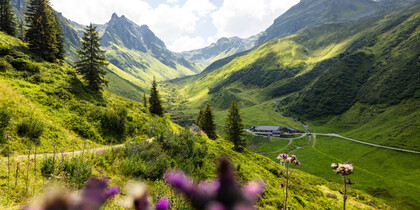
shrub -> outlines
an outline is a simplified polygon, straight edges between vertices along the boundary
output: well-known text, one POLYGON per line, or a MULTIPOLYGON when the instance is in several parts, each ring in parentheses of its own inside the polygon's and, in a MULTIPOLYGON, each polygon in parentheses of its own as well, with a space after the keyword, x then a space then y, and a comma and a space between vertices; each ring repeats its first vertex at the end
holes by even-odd
POLYGON ((94 127, 84 119, 82 118, 74 117, 76 118, 71 119, 70 126, 71 130, 72 130, 79 135, 84 138, 95 140, 99 140, 100 138, 100 137, 98 133, 94 127))
POLYGON ((113 111, 105 111, 103 114, 101 121, 101 127, 105 135, 110 135, 116 137, 121 137, 121 138, 125 136, 127 128, 127 118, 128 112, 127 114, 127 109, 123 108, 116 111, 112 110, 113 111))
POLYGON ((32 138, 38 138, 42 135, 45 130, 45 124, 41 120, 31 117, 32 118, 27 118, 22 120, 17 126, 17 131, 20 136, 26 136, 32 138))
POLYGON ((40 68, 39 65, 33 63, 22 58, 16 58, 18 59, 14 59, 11 61, 11 65, 18 71, 27 71, 33 73, 38 73, 40 72, 40 68))
POLYGON ((10 49, 9 46, 5 45, 0 45, 0 56, 5 56, 9 54, 10 53, 10 49))
POLYGON ((4 72, 12 68, 12 66, 4 59, 0 59, 0 72, 4 72))
POLYGON ((48 177, 47 178, 52 176, 55 170, 55 162, 53 158, 51 157, 44 157, 42 161, 41 162, 41 173, 44 177, 48 177))

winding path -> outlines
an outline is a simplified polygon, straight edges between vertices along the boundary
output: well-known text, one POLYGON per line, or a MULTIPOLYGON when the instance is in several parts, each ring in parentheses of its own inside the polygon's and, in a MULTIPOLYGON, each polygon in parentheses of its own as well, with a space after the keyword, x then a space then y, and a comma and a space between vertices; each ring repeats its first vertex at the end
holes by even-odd
MULTIPOLYGON (((65 155, 78 155, 86 153, 97 152, 119 148, 123 147, 126 144, 118 144, 120 145, 108 146, 104 146, 90 149, 73 151, 66 152, 60 153, 62 152, 57 152, 55 153, 56 156, 65 155)), ((51 157, 55 154, 54 153, 38 153, 36 154, 37 158, 51 157)), ((11 159, 21 159, 28 158, 28 156, 29 155, 18 155, 16 156, 10 156, 11 159)), ((31 153, 31 154, 29 157, 31 159, 35 157, 35 154, 31 153)), ((7 157, 4 157, 0 159, 0 160, 5 161, 7 161, 7 157)))
POLYGON ((326 136, 331 136, 341 138, 350 141, 375 147, 381 148, 398 151, 405 152, 409 153, 420 154, 420 152, 418 151, 409 150, 405 149, 398 148, 385 146, 371 143, 366 142, 349 138, 347 137, 342 136, 338 134, 331 133, 327 134, 319 133, 309 133, 312 134, 326 136))

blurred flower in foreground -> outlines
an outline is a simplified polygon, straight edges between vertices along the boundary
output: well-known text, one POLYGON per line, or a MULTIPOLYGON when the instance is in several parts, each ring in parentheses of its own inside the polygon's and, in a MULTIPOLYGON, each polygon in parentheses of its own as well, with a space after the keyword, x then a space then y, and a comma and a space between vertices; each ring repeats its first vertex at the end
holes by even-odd
POLYGON ((162 197, 157 203, 156 206, 156 210, 168 210, 170 206, 170 202, 169 201, 166 197, 162 197))
POLYGON ((108 198, 112 197, 119 193, 119 187, 114 187, 108 188, 108 179, 98 179, 95 177, 90 177, 84 189, 77 195, 63 192, 63 190, 51 189, 47 190, 43 198, 36 201, 29 207, 24 207, 23 210, 56 210, 60 209, 67 210, 99 210, 108 198))
POLYGON ((146 184, 139 182, 129 182, 126 187, 126 189, 127 197, 123 200, 122 205, 128 208, 133 208, 137 210, 150 210, 151 208, 151 199, 148 192, 146 184))
POLYGON ((247 184, 242 189, 236 180, 236 178, 231 164, 228 160, 221 158, 218 170, 218 179, 211 182, 194 183, 190 177, 179 171, 169 171, 164 175, 167 182, 180 191, 185 194, 191 203, 192 207, 199 209, 224 210, 225 209, 254 209, 254 206, 258 198, 263 192, 265 185, 261 182, 251 182, 247 184))
POLYGON ((348 197, 347 193, 348 189, 347 190, 347 185, 350 185, 355 184, 348 178, 347 180, 347 176, 353 174, 354 174, 353 169, 353 165, 348 162, 350 161, 348 161, 344 164, 337 163, 333 163, 332 162, 331 167, 335 172, 336 174, 340 174, 343 178, 344 182, 344 191, 339 191, 341 195, 342 193, 343 199, 343 209, 345 210, 346 206, 346 201, 348 197))

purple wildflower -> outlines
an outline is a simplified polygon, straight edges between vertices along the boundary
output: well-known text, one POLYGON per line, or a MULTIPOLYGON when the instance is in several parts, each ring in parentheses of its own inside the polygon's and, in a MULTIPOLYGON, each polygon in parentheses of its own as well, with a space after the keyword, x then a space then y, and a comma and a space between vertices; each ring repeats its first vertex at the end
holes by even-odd
POLYGON ((156 206, 156 210, 168 210, 170 206, 170 203, 168 199, 169 198, 163 197, 157 202, 156 206))
POLYGON ((280 188, 284 188, 284 184, 282 183, 280 183, 280 188))
POLYGON ((215 210, 236 209, 252 209, 257 199, 262 193, 265 185, 261 182, 250 182, 242 189, 236 180, 236 176, 231 163, 225 159, 221 159, 218 169, 218 178, 216 181, 210 182, 193 183, 186 175, 181 172, 171 171, 165 175, 165 179, 176 188, 185 194, 190 202, 192 207, 196 209, 211 209, 215 210))
POLYGON ((265 187, 264 183, 260 182, 248 182, 244 188, 244 193, 251 201, 255 202, 258 198, 263 192, 265 187))
POLYGON ((194 190, 194 188, 192 184, 191 178, 190 178, 182 172, 180 171, 168 171, 165 175, 165 177, 166 181, 182 192, 188 195, 192 194, 194 190))
POLYGON ((109 197, 113 196, 119 192, 119 188, 115 187, 108 189, 107 190, 108 184, 108 179, 98 179, 95 177, 91 177, 87 182, 82 194, 81 203, 79 204, 79 208, 82 209, 99 209, 105 202, 109 197))
POLYGON ((120 191, 119 187, 115 186, 113 187, 112 187, 105 192, 105 195, 107 198, 112 197, 118 194, 120 191))

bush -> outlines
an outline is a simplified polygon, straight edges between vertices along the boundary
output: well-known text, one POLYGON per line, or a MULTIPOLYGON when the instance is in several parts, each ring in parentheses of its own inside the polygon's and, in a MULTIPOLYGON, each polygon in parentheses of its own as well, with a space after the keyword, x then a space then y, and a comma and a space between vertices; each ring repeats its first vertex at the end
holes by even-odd
POLYGON ((123 108, 116 111, 112 110, 113 111, 105 111, 103 114, 101 121, 101 126, 104 134, 122 138, 125 136, 127 128, 127 118, 128 112, 127 114, 127 109, 123 108))
POLYGON ((18 71, 27 71, 31 73, 38 73, 40 72, 40 68, 39 65, 33 63, 22 58, 16 58, 18 59, 14 59, 11 61, 11 65, 18 71))
POLYGON ((100 137, 98 133, 94 127, 84 119, 82 118, 74 117, 76 118, 71 119, 70 126, 71 130, 72 130, 80 136, 84 138, 95 140, 99 140, 100 138, 100 137))
POLYGON ((0 72, 4 72, 12 68, 12 66, 4 59, 0 59, 0 72))
POLYGON ((5 45, 0 45, 0 56, 5 56, 9 54, 10 53, 10 49, 9 46, 5 45))
POLYGON ((51 157, 44 157, 41 162, 41 172, 42 176, 49 178, 50 177, 53 175, 54 175, 55 167, 55 163, 56 161, 51 157))
POLYGON ((34 118, 30 117, 32 118, 23 119, 17 126, 17 131, 20 136, 26 136, 32 138, 38 138, 42 135, 45 130, 45 124, 41 120, 34 118))

